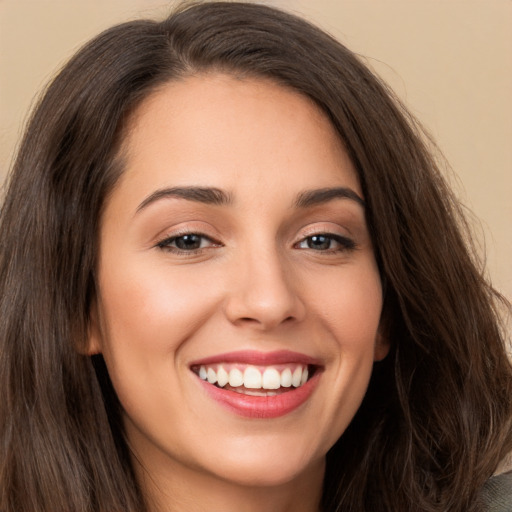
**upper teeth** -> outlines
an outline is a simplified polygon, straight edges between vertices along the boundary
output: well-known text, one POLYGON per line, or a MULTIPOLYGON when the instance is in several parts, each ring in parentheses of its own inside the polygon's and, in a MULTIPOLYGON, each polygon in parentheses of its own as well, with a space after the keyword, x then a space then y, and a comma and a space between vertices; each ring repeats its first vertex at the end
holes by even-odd
POLYGON ((230 368, 231 365, 200 365, 198 373, 200 378, 218 386, 223 387, 228 384, 232 387, 239 387, 243 386, 249 389, 266 389, 270 390, 282 387, 298 387, 306 383, 308 376, 308 370, 307 366, 297 365, 288 366, 281 370, 272 366, 262 368, 255 366, 249 366, 241 367, 241 365, 235 366, 230 368))

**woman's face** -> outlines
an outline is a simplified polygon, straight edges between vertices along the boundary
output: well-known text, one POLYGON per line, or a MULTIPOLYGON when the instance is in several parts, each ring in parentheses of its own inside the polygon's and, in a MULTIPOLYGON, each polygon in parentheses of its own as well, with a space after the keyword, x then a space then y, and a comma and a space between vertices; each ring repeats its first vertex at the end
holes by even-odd
POLYGON ((143 466, 152 474, 200 474, 240 484, 275 485, 291 482, 308 473, 322 474, 324 456, 350 423, 365 394, 374 360, 384 358, 388 347, 377 334, 382 304, 381 284, 366 223, 361 189, 353 167, 327 118, 307 98, 270 82, 212 74, 192 77, 166 85, 143 103, 132 118, 124 146, 125 172, 108 200, 101 224, 97 296, 90 328, 90 353, 102 352, 123 410, 128 442, 143 466))

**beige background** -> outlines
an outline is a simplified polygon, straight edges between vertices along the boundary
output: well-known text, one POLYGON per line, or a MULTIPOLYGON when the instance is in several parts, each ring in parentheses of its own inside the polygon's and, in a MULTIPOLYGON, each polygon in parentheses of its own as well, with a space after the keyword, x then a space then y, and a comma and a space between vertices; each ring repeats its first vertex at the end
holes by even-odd
MULTIPOLYGON (((395 90, 434 136, 458 177, 450 178, 463 202, 470 207, 481 221, 476 230, 485 236, 489 273, 494 283, 508 298, 512 299, 512 125, 512 0, 275 0, 267 2, 302 14, 324 27, 353 50, 367 57, 367 61, 395 90)), ((0 0, 0 178, 5 176, 27 112, 35 95, 52 75, 81 44, 101 30, 116 22, 143 16, 162 16, 173 2, 146 0, 0 0)))

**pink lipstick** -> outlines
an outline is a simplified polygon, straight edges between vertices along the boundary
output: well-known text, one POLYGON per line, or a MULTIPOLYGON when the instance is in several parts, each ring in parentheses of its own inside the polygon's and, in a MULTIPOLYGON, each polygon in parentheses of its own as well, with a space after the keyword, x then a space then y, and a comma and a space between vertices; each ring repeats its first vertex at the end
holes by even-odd
POLYGON ((199 377, 202 386, 208 396, 238 415, 254 418, 274 418, 288 414, 298 408, 308 400, 319 381, 322 367, 318 360, 307 355, 289 351, 264 352, 258 351, 239 351, 221 354, 195 361, 189 367, 199 377))

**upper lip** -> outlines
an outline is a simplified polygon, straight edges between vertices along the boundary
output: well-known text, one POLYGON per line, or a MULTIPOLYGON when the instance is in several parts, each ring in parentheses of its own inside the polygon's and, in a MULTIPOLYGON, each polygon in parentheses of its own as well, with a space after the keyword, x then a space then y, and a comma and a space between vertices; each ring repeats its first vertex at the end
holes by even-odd
POLYGON ((283 350, 267 352, 252 350, 242 350, 218 354, 193 361, 189 366, 194 366, 223 363, 237 363, 260 366, 264 366, 291 363, 320 366, 321 364, 319 360, 305 354, 287 350, 283 350))

